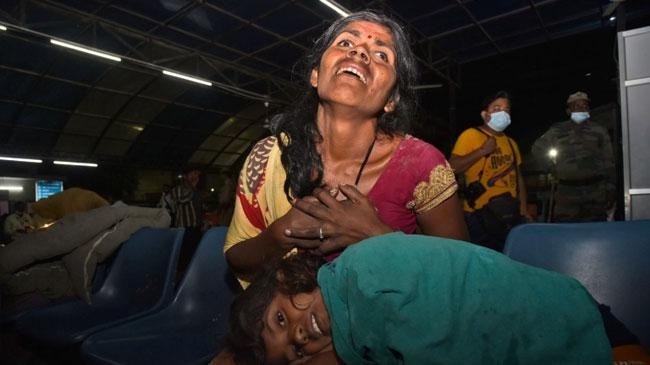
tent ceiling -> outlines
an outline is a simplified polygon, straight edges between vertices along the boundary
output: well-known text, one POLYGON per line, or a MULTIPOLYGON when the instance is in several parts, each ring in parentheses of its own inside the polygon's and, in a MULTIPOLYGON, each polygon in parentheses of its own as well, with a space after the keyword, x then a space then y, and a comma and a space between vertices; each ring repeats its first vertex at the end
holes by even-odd
MULTIPOLYGON (((174 169, 190 163, 217 169, 228 168, 238 161, 253 142, 267 133, 262 124, 268 115, 292 100, 297 95, 292 76, 292 66, 337 14, 316 0, 150 0, 3 0, 0 4, 0 23, 10 28, 0 34, 0 155, 33 156, 131 164, 135 166, 174 169), (123 57, 123 62, 118 63, 76 53, 50 44, 49 36, 85 45, 123 57), (160 71, 163 67, 210 80, 216 85, 207 87, 163 76, 160 71), (264 105, 264 100, 270 101, 269 110, 264 105)), ((369 8, 380 9, 395 16, 408 26, 420 64, 424 82, 460 86, 454 75, 461 64, 572 34, 608 26, 607 11, 616 3, 605 0, 486 0, 360 1, 338 1, 350 10, 369 8)), ((647 17, 650 13, 650 1, 626 1, 626 14, 629 19, 647 17)))

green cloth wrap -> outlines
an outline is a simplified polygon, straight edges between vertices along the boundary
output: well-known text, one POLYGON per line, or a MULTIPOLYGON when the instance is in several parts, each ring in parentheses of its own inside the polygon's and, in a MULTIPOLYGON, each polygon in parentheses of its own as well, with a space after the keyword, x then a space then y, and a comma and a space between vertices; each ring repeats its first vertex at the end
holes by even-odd
POLYGON ((393 233, 369 239, 348 247, 338 259, 320 268, 318 279, 331 320, 332 334, 336 351, 345 364, 612 364, 611 349, 595 302, 582 285, 572 278, 516 262, 497 252, 464 242, 428 236, 393 233))

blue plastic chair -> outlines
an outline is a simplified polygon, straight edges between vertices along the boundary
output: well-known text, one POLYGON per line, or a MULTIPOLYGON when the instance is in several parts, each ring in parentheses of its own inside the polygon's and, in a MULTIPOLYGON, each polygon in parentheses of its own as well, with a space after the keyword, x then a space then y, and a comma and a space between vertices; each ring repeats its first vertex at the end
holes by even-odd
POLYGON ((228 227, 215 227, 205 233, 195 253, 173 301, 167 308, 155 314, 94 334, 84 341, 81 350, 85 362, 95 364, 134 364, 149 363, 172 364, 205 364, 217 354, 222 347, 221 339, 227 329, 230 304, 235 295, 241 288, 229 270, 222 251, 228 227))
POLYGON ((637 336, 644 347, 650 349, 650 219, 636 221, 562 224, 528 224, 515 227, 507 237, 504 253, 515 260, 570 276, 581 282, 598 302, 610 306, 612 314, 622 322, 637 336))
POLYGON ((183 239, 184 229, 164 229, 142 228, 122 244, 100 289, 92 295, 92 306, 80 300, 74 300, 32 311, 23 315, 16 320, 15 327, 18 332, 40 343, 54 347, 65 347, 82 341, 89 335, 100 330, 158 311, 170 302, 173 296, 175 269, 183 239))

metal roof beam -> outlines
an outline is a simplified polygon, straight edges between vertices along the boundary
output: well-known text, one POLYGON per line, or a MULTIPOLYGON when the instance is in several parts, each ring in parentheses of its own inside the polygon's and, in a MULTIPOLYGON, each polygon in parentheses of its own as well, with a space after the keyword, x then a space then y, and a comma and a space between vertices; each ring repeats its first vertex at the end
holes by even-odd
POLYGON ((479 28, 479 29, 484 35, 491 43, 497 51, 498 53, 502 53, 502 51, 498 45, 493 39, 489 33, 486 30, 477 20, 471 11, 465 7, 462 1, 463 0, 456 0, 456 2, 461 9, 465 12, 467 16, 471 19, 475 26, 479 28))
MULTIPOLYGON (((110 20, 105 19, 51 0, 34 0, 48 6, 97 21, 125 32, 137 38, 153 41, 161 45, 179 52, 188 52, 193 53, 195 52, 224 66, 253 77, 263 78, 269 78, 270 76, 261 72, 217 57, 202 51, 197 51, 193 48, 177 43, 168 39, 152 36, 145 32, 110 20)), ((213 41, 205 39, 179 29, 173 29, 189 36, 199 39, 209 44, 220 47, 225 47, 213 41)), ((292 88, 292 84, 288 81, 283 79, 277 79, 278 83, 287 87, 292 88)), ((234 53, 243 54, 242 52, 231 48, 225 48, 234 53)), ((142 18, 147 19, 145 16, 137 15, 142 18)), ((266 60, 259 61, 269 64, 266 60)), ((277 65, 270 64, 271 66, 278 67, 277 65)))
MULTIPOLYGON (((223 111, 189 104, 176 102, 172 100, 146 95, 140 95, 137 97, 147 100, 173 105, 181 106, 189 109, 198 110, 205 110, 210 112, 227 116, 233 114, 231 113, 223 111)), ((90 84, 49 75, 44 78, 73 85, 90 89, 93 86, 90 84)), ((26 74, 32 76, 38 76, 39 73, 14 67, 4 65, 0 65, 0 69, 4 69, 19 73, 26 74)), ((100 91, 113 93, 125 96, 131 96, 133 93, 115 89, 99 86, 95 86, 94 89, 100 91)), ((109 116, 105 117, 109 119, 109 116)))
MULTIPOLYGON (((569 22, 597 12, 598 11, 591 9, 593 10, 588 10, 577 14, 571 17, 563 19, 559 21, 548 23, 545 25, 550 26, 558 25, 569 22)), ((485 41, 473 45, 470 47, 459 50, 462 51, 473 48, 479 46, 485 45, 490 43, 489 41, 485 41)), ((511 37, 526 33, 526 31, 517 33, 504 37, 494 39, 497 41, 510 38, 511 37)), ((509 48, 505 51, 508 51, 519 48, 521 47, 515 47, 513 48, 509 48)), ((552 36, 551 39, 555 39, 552 36)), ((559 38, 561 37, 556 37, 559 38)))
MULTIPOLYGON (((504 13, 477 21, 481 25, 497 20, 511 16, 530 10, 530 6, 526 6, 504 13)), ((447 31, 428 36, 422 41, 427 41, 439 39, 446 36, 468 29, 476 25, 477 24, 471 23, 447 31)), ((536 4, 536 8, 554 3, 563 0, 544 0, 546 1, 541 1, 536 4)))
POLYGON ((548 30, 545 25, 538 8, 534 1, 532 0, 528 0, 529 3, 531 8, 534 12, 540 26, 544 32, 547 41, 551 40, 551 36, 548 30))

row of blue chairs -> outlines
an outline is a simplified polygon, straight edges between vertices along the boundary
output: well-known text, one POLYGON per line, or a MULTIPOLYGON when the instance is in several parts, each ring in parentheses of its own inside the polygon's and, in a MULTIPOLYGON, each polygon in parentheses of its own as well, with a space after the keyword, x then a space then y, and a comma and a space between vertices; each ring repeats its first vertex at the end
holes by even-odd
POLYGON ((205 364, 221 350, 220 340, 226 330, 230 303, 239 290, 239 286, 227 266, 222 251, 227 227, 214 227, 204 234, 181 281, 175 291, 176 268, 184 233, 183 229, 141 229, 122 245, 110 266, 103 282, 93 294, 91 306, 78 299, 30 311, 15 318, 14 324, 17 331, 37 342, 52 348, 70 348, 81 344, 81 355, 86 363, 99 364, 125 364, 148 363, 179 364, 205 364))
POLYGON ((630 221, 587 223, 526 224, 514 228, 508 235, 504 250, 505 254, 515 260, 534 266, 561 273, 576 279, 584 285, 597 302, 609 306, 612 314, 617 318, 637 337, 644 348, 650 351, 650 219, 630 221))
MULTIPOLYGON (((218 227, 210 230, 204 235, 177 290, 173 291, 174 271, 184 231, 177 229, 142 229, 122 245, 101 286, 93 295, 91 307, 78 300, 26 313, 15 321, 20 332, 43 343, 59 347, 82 343, 81 352, 85 362, 96 364, 128 364, 135 363, 196 364, 208 362, 221 348, 219 340, 226 330, 229 304, 240 288, 229 271, 222 252, 227 227, 218 227)), ((566 224, 528 224, 516 227, 509 233, 504 251, 512 259, 574 277, 588 289, 597 301, 609 305, 611 312, 635 334, 645 348, 650 348, 650 220, 619 222, 566 224)))

